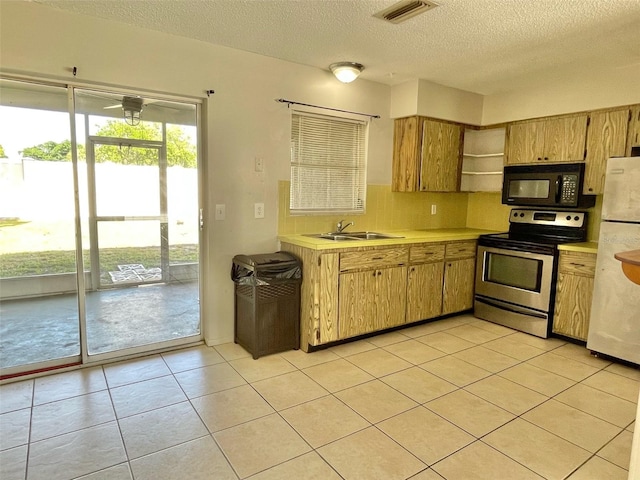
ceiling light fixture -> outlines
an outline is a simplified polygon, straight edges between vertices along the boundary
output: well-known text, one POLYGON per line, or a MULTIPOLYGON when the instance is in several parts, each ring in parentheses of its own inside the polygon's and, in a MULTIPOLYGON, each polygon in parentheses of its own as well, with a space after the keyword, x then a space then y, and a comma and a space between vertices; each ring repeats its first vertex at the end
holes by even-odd
POLYGON ((135 126, 139 125, 141 118, 141 112, 143 108, 143 99, 138 97, 133 97, 125 96, 122 101, 122 106, 124 118, 125 122, 131 126, 135 126))
POLYGON ((364 70, 364 66, 361 64, 353 62, 340 62, 331 64, 329 68, 339 81, 345 83, 349 83, 355 80, 360 74, 364 70))

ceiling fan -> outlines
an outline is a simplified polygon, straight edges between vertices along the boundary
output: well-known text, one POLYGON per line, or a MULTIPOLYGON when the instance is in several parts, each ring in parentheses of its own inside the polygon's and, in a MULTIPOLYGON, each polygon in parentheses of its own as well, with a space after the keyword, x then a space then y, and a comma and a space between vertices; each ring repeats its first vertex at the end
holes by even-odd
POLYGON ((121 103, 105 107, 104 109, 122 108, 124 115, 124 119, 126 123, 132 126, 136 126, 139 125, 141 118, 141 114, 143 107, 154 102, 150 101, 145 102, 143 98, 135 96, 128 96, 124 95, 121 103))

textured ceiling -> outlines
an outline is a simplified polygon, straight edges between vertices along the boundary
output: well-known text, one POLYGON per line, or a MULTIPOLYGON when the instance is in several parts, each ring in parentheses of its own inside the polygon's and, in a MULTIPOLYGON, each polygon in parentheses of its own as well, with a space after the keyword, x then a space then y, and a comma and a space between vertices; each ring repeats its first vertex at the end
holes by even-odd
POLYGON ((603 72, 613 75, 624 68, 640 64, 640 0, 436 0, 440 6, 396 26, 375 18, 373 14, 394 4, 395 0, 49 0, 35 0, 49 6, 265 55, 325 69, 335 61, 354 61, 366 65, 362 78, 392 85, 418 78, 481 94, 503 93, 561 82, 574 82, 586 75, 603 72))

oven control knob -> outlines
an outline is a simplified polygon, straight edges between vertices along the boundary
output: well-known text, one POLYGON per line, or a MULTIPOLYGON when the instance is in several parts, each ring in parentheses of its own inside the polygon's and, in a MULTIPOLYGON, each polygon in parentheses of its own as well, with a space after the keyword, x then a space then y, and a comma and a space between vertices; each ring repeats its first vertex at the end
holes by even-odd
POLYGON ((524 217, 526 215, 524 213, 520 213, 520 217, 524 217))
POLYGON ((575 216, 574 219, 575 221, 579 221, 579 216, 575 216))
POLYGON ((572 220, 571 219, 571 216, 567 216, 566 219, 568 221, 572 220))
POLYGON ((516 211, 514 214, 514 217, 517 217, 518 215, 518 214, 516 211))

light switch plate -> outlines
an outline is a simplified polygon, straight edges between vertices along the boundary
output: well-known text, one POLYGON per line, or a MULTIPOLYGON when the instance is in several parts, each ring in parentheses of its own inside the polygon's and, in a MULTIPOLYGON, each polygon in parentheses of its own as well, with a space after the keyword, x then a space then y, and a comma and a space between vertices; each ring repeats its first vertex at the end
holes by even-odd
POLYGON ((255 203, 254 206, 254 217, 257 218, 264 218, 264 203, 255 203))
POLYGON ((262 157, 255 157, 254 161, 255 163, 255 172, 263 172, 264 168, 264 162, 262 157))
POLYGON ((221 220, 225 220, 226 216, 226 211, 225 204, 216 204, 215 207, 215 219, 216 221, 221 220))
POLYGON ((436 215, 437 211, 437 207, 436 204, 432 204, 431 207, 431 215, 436 215))

